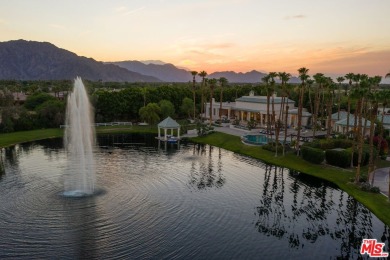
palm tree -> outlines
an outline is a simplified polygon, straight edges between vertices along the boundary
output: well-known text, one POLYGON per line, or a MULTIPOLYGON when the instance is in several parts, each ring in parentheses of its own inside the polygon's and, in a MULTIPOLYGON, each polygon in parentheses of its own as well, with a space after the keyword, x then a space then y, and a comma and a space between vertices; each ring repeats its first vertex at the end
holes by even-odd
POLYGON ((299 76, 299 77, 302 83, 301 84, 299 88, 299 92, 298 109, 298 122, 297 139, 296 146, 297 152, 298 157, 300 153, 300 145, 299 145, 301 134, 302 120, 303 100, 304 91, 306 83, 306 82, 309 78, 309 75, 306 73, 310 70, 304 67, 303 67, 299 69, 298 68, 299 76))
POLYGON ((201 77, 202 77, 201 92, 201 115, 203 114, 204 110, 204 91, 205 83, 205 79, 207 75, 207 72, 203 71, 202 71, 197 74, 201 77))
POLYGON ((339 84, 338 89, 338 102, 337 100, 338 106, 338 120, 340 120, 340 112, 341 98, 340 94, 341 86, 342 82, 344 82, 345 78, 340 76, 341 77, 337 77, 336 79, 339 84))
POLYGON ((193 93, 193 118, 195 121, 196 113, 196 92, 195 94, 196 86, 196 82, 195 78, 198 73, 197 71, 191 71, 191 75, 193 76, 193 89, 192 87, 193 93))
POLYGON ((228 80, 224 77, 220 77, 218 80, 220 84, 220 101, 219 118, 220 122, 223 122, 221 121, 222 111, 222 107, 223 93, 223 89, 228 82, 228 80))
POLYGON ((321 94, 323 91, 323 86, 325 83, 325 77, 323 73, 316 73, 313 77, 317 85, 317 87, 315 93, 314 102, 315 102, 313 114, 313 118, 314 124, 312 130, 313 128, 313 137, 314 139, 315 135, 318 125, 317 126, 318 121, 318 117, 321 101, 321 94))
POLYGON ((267 140, 269 139, 270 131, 270 114, 269 110, 270 102, 270 89, 269 87, 270 77, 269 75, 265 75, 261 80, 262 80, 262 82, 266 84, 267 96, 267 114, 266 118, 267 130, 267 140))
MULTIPOLYGON (((333 101, 334 91, 336 88, 336 86, 333 81, 332 78, 328 77, 326 79, 325 85, 326 83, 327 96, 326 105, 326 109, 328 113, 327 116, 327 124, 326 122, 327 128, 327 138, 329 138, 331 133, 332 128, 331 127, 331 123, 332 107, 333 101)), ((325 99, 324 102, 325 104, 325 99)))
MULTIPOLYGON (((292 74, 284 72, 280 72, 279 71, 278 76, 281 81, 282 93, 282 100, 280 110, 279 120, 281 120, 281 122, 284 122, 284 136, 283 147, 282 152, 283 150, 283 157, 285 154, 285 148, 287 136, 287 128, 288 108, 288 97, 289 97, 286 83, 290 80, 292 74), (284 115, 284 108, 286 100, 287 99, 286 113, 284 115)), ((278 128, 277 130, 277 134, 279 134, 278 128)))
POLYGON ((275 118, 276 120, 275 111, 274 102, 275 84, 275 77, 277 77, 277 73, 275 72, 271 72, 269 73, 270 81, 270 92, 272 95, 272 102, 271 100, 272 107, 271 120, 271 124, 275 129, 275 118))
POLYGON ((217 82, 218 81, 214 78, 210 79, 209 78, 208 82, 210 86, 210 127, 212 124, 213 117, 212 119, 213 112, 212 105, 214 89, 217 82))
MULTIPOLYGON (((350 115, 350 111, 351 101, 350 94, 347 89, 346 93, 348 94, 347 107, 347 123, 346 132, 348 136, 349 134, 349 129, 350 115)), ((354 74, 353 73, 349 73, 345 75, 345 80, 346 78, 349 82, 349 91, 351 91, 352 87, 352 80, 354 76, 354 74)))
POLYGON ((355 91, 356 96, 358 101, 357 102, 356 114, 358 119, 356 139, 357 139, 358 160, 357 165, 355 179, 355 183, 358 184, 360 180, 360 173, 362 157, 363 147, 364 140, 362 130, 363 126, 362 124, 363 106, 366 95, 369 93, 368 89, 368 84, 367 80, 360 81, 360 85, 355 91))

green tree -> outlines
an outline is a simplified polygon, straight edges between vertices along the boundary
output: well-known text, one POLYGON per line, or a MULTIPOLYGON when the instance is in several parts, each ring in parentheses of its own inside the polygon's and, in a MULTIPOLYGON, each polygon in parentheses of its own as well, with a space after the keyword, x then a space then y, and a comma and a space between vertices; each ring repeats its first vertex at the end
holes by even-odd
POLYGON ((169 116, 172 117, 174 117, 175 112, 175 108, 173 104, 168 100, 162 100, 159 102, 160 112, 160 113, 163 119, 164 119, 169 116))
POLYGON ((48 100, 42 104, 37 107, 36 110, 38 118, 38 121, 40 126, 46 128, 53 128, 58 127, 62 124, 64 124, 65 118, 65 104, 63 101, 55 100, 48 100))
POLYGON ((28 97, 27 98, 25 102, 24 107, 29 110, 34 110, 40 105, 47 101, 52 100, 56 100, 56 98, 46 93, 39 93, 28 97))
POLYGON ((190 115, 192 110, 193 100, 187 97, 183 99, 182 104, 180 108, 181 112, 185 114, 189 119, 190 117, 190 115))
POLYGON ((158 104, 156 103, 149 103, 148 105, 139 109, 139 112, 140 118, 151 125, 155 124, 156 123, 160 120, 159 113, 160 115, 161 110, 158 104))

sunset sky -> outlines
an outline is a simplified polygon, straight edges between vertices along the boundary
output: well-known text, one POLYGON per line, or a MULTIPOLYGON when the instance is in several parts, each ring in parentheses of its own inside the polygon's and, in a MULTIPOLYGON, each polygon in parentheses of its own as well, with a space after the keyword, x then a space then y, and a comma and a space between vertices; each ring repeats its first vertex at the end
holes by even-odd
POLYGON ((310 69, 309 74, 320 72, 330 76, 352 72, 383 76, 390 71, 390 0, 382 0, 218 0, 86 0, 79 1, 69 0, 14 0, 10 1, 0 0, 0 41, 6 41, 20 39, 49 42, 82 56, 90 57, 100 61, 145 60, 160 60, 193 70, 205 70, 209 73, 216 71, 229 70, 244 72, 255 70, 266 72, 275 71, 287 71, 296 76, 297 69, 304 66, 310 69))

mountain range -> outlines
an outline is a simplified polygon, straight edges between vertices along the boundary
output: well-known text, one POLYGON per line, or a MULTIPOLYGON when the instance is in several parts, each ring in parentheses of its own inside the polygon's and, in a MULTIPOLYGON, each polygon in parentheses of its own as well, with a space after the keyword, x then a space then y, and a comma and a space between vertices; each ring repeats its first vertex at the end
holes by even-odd
POLYGON ((133 82, 137 81, 142 82, 157 82, 162 80, 149 76, 147 76, 127 70, 111 64, 105 64, 90 58, 79 56, 69 51, 59 48, 52 44, 47 42, 40 42, 20 40, 14 41, 0 42, 0 79, 37 80, 54 80, 73 79, 79 76, 85 79, 96 81, 101 80, 106 81, 133 82))
MULTIPOLYGON (((0 79, 35 80, 52 80, 73 79, 77 76, 93 81, 130 82, 185 82, 192 81, 192 74, 187 70, 162 61, 148 60, 150 61, 138 61, 134 60, 110 62, 100 62, 93 59, 80 56, 72 52, 57 47, 51 43, 21 40, 0 42, 0 79)), ((217 72, 212 73, 207 76, 209 78, 216 78, 225 77, 230 83, 258 83, 267 74, 254 70, 246 73, 239 73, 231 71, 217 72)), ((292 77, 290 83, 296 83, 300 81, 296 78, 292 77)), ((200 77, 197 77, 197 81, 200 82, 200 77)))

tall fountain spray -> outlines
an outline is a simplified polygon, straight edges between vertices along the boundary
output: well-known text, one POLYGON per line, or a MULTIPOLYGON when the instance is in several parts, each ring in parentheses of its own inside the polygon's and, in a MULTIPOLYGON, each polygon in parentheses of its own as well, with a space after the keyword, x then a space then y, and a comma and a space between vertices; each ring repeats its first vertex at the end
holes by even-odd
POLYGON ((66 113, 66 128, 64 138, 64 142, 68 155, 68 164, 64 185, 64 196, 84 196, 93 194, 95 186, 95 164, 93 156, 93 150, 95 139, 94 123, 92 109, 89 99, 82 81, 80 77, 76 77, 74 84, 74 88, 72 93, 68 97, 66 113))

